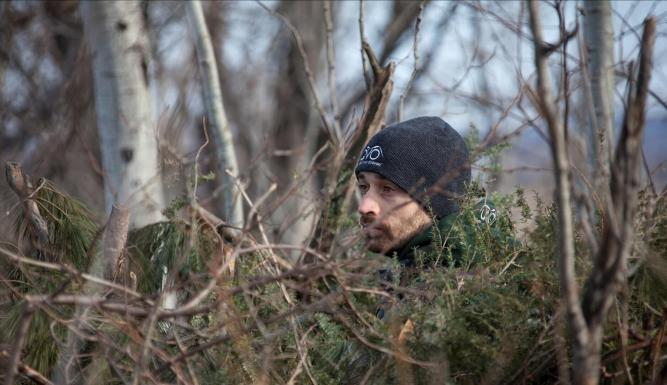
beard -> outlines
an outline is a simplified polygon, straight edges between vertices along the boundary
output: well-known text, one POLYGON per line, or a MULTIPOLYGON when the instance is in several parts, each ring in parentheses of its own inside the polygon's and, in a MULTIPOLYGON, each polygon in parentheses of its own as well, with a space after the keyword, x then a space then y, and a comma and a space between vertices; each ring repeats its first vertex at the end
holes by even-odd
POLYGON ((395 242, 395 238, 392 230, 385 225, 381 224, 363 227, 363 232, 367 250, 377 253, 385 253, 392 249, 395 242))
POLYGON ((393 217, 386 218, 384 221, 380 222, 374 216, 362 216, 360 222, 362 226, 366 247, 369 251, 377 253, 386 254, 403 246, 413 237, 428 227, 431 223, 430 217, 426 214, 422 215, 415 213, 415 215, 409 215, 402 219, 393 217))

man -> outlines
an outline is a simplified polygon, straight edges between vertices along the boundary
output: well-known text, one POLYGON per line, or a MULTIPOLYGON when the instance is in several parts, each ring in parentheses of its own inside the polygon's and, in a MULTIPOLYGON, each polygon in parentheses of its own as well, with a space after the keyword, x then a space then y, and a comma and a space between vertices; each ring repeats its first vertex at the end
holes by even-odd
POLYGON ((431 247, 433 218, 443 225, 451 223, 459 208, 458 202, 471 178, 469 156, 464 140, 449 124, 436 117, 419 117, 386 127, 370 139, 362 153, 355 170, 361 199, 358 210, 367 248, 371 251, 397 257, 402 266, 414 265, 414 251, 431 247))

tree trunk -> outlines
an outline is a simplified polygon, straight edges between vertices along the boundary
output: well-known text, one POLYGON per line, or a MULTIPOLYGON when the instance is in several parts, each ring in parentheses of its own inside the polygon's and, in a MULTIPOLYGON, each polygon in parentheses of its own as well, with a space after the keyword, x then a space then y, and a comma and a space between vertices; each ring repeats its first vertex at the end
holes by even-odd
POLYGON ((162 220, 161 211, 164 207, 163 188, 159 173, 157 131, 152 111, 148 88, 146 43, 139 2, 135 1, 116 2, 107 1, 103 2, 81 2, 80 9, 84 25, 84 31, 93 59, 93 71, 97 120, 105 179, 105 201, 107 213, 111 212, 112 205, 117 203, 128 207, 131 213, 130 228, 138 228, 162 220))
POLYGON ((193 0, 185 3, 188 16, 193 32, 203 93, 203 98, 208 119, 208 126, 214 140, 217 163, 217 170, 223 190, 224 208, 224 217, 228 223, 234 226, 242 227, 244 223, 241 194, 233 178, 239 175, 235 150, 224 107, 217 65, 211 39, 205 21, 200 0, 193 0), (231 175, 227 174, 227 170, 231 175))
POLYGON ((308 176, 306 169, 322 141, 320 137, 322 133, 320 119, 313 106, 313 95, 309 89, 303 61, 307 60, 315 79, 320 78, 324 69, 321 53, 325 43, 323 6, 321 2, 298 2, 283 0, 278 6, 277 11, 293 24, 300 35, 307 58, 302 57, 297 44, 287 28, 277 41, 285 55, 277 63, 280 73, 279 80, 274 89, 275 111, 275 122, 272 135, 274 149, 286 152, 287 156, 277 156, 270 158, 271 170, 278 183, 278 195, 289 195, 282 204, 271 213, 271 220, 280 225, 275 233, 276 237, 273 241, 294 244, 302 244, 312 233, 318 184, 315 175, 308 176))
POLYGON ((613 125, 614 114, 613 107, 614 84, 613 71, 613 30, 611 18, 611 5, 609 1, 587 1, 583 3, 586 15, 584 26, 586 46, 588 54, 588 70, 590 81, 593 106, 593 111, 591 115, 591 137, 590 150, 595 160, 589 165, 593 168, 594 182, 597 191, 602 191, 608 186, 610 174, 610 167, 613 151, 614 130, 613 125))

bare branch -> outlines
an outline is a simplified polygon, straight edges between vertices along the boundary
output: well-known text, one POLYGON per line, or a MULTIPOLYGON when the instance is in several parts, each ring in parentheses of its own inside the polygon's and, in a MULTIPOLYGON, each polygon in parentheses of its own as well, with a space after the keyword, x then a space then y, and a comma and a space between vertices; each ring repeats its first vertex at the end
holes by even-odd
POLYGON ((419 52, 418 47, 419 35, 425 1, 421 1, 419 5, 419 11, 416 19, 415 30, 413 45, 413 51, 414 65, 413 70, 405 88, 404 92, 401 94, 398 109, 398 114, 397 121, 402 121, 403 117, 403 111, 404 103, 406 96, 407 96, 419 70, 420 63, 419 62, 419 52))
POLYGON ((626 113, 614 162, 612 166, 611 185, 611 204, 608 208, 611 220, 606 228, 600 251, 596 258, 595 267, 588 281, 588 289, 584 297, 584 307, 589 328, 601 328, 605 316, 626 274, 628 257, 632 247, 636 206, 636 196, 640 180, 641 148, 644 126, 646 103, 651 72, 656 23, 655 18, 648 18, 645 23, 640 54, 640 63, 637 81, 629 93, 626 113))
POLYGON ((36 383, 42 385, 55 385, 50 380, 33 368, 29 366, 22 362, 19 362, 19 373, 28 378, 32 380, 36 383))
POLYGON ((86 273, 81 273, 70 266, 40 261, 23 257, 3 247, 0 247, 0 255, 3 255, 13 262, 19 264, 24 264, 38 267, 50 270, 62 272, 71 274, 72 276, 79 277, 83 279, 121 292, 135 298, 141 298, 144 296, 129 288, 86 273))
POLYGON ((331 4, 330 0, 325 0, 323 4, 325 25, 326 29, 326 42, 328 71, 328 85, 330 94, 331 106, 334 119, 334 127, 337 137, 342 138, 340 120, 340 112, 338 106, 338 98, 336 90, 336 75, 335 54, 335 50, 333 38, 333 21, 331 11, 331 4))
POLYGON ((367 91, 370 91, 371 87, 371 81, 368 64, 363 44, 366 40, 364 25, 364 0, 359 0, 359 20, 360 42, 361 42, 360 47, 362 62, 363 73, 367 91))
MULTIPOLYGON (((547 58, 543 49, 542 31, 537 1, 532 0, 528 3, 529 7, 531 29, 534 39, 534 48, 535 62, 538 78, 538 106, 547 123, 551 139, 551 151, 553 160, 556 183, 556 201, 558 205, 559 233, 558 245, 559 255, 561 295, 565 304, 566 318, 574 336, 574 346, 575 362, 579 362, 581 367, 589 367, 584 361, 593 358, 587 351, 590 342, 590 338, 582 310, 580 306, 574 263, 574 230, 570 197, 571 191, 569 175, 569 163, 563 126, 558 117, 551 89, 551 80, 549 74, 547 58)), ((575 367, 575 383, 578 383, 576 373, 575 367)))
POLYGON ((21 167, 18 163, 9 162, 5 164, 6 179, 11 189, 17 194, 23 205, 25 214, 37 238, 39 245, 37 246, 43 249, 47 245, 49 238, 48 230, 46 222, 40 213, 37 204, 32 198, 36 191, 33 187, 29 177, 24 174, 21 167))
POLYGON ((652 97, 664 108, 667 110, 667 101, 666 101, 663 99, 652 90, 649 91, 649 92, 652 97))
POLYGON ((19 364, 21 359, 21 355, 35 309, 30 303, 26 303, 23 310, 16 335, 13 342, 13 348, 9 358, 9 361, 7 367, 5 381, 5 385, 14 385, 14 378, 18 373, 19 364))
POLYGON ((379 62, 381 64, 385 63, 390 56, 398 46, 402 36, 407 32, 414 19, 418 16, 421 11, 423 1, 419 3, 415 1, 402 2, 404 1, 395 1, 393 4, 393 14, 387 26, 385 26, 385 30, 379 62))

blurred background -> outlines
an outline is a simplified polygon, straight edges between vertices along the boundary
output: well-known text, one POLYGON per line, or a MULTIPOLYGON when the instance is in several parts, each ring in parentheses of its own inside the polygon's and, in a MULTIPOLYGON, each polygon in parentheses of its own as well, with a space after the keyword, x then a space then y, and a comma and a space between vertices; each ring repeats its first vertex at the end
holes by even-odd
MULTIPOLYGON (((326 140, 310 81, 326 114, 346 131, 356 127, 364 111, 366 88, 361 46, 361 28, 382 65, 395 61, 394 88, 385 116, 386 124, 423 115, 440 116, 473 142, 492 131, 508 145, 477 162, 474 173, 489 191, 511 192, 517 184, 538 192, 544 201, 551 201, 552 178, 547 130, 532 103, 529 90, 536 82, 531 36, 525 3, 508 1, 339 1, 329 3, 331 20, 327 21, 323 1, 257 1, 202 2, 205 19, 212 41, 227 118, 238 164, 238 179, 252 202, 261 198, 274 183, 277 189, 258 208, 272 242, 300 242, 307 238, 322 196, 322 174, 328 164, 317 156, 326 140), (304 60, 309 64, 310 79, 304 68, 304 60)), ((106 217, 104 186, 105 177, 96 112, 91 39, 86 37, 78 1, 7 1, 0 4, 0 161, 16 161, 35 179, 42 177, 53 180, 60 189, 84 202, 103 222, 106 217)), ((137 12, 145 57, 144 67, 154 125, 151 129, 158 144, 159 168, 151 171, 162 181, 165 207, 190 193, 196 159, 201 176, 215 170, 215 147, 205 144, 205 106, 192 29, 183 2, 151 1, 126 11, 137 12)), ((614 79, 614 120, 617 133, 622 119, 629 63, 637 59, 643 19, 655 15, 658 27, 646 123, 644 182, 651 180, 660 192, 667 182, 667 3, 659 1, 613 1, 612 8, 614 79)), ((590 126, 582 89, 580 63, 583 44, 583 10, 580 1, 540 3, 546 41, 557 43, 561 30, 578 31, 551 58, 555 91, 559 89, 561 107, 569 110, 567 122, 573 161, 585 174, 591 171, 586 156, 590 126), (565 84, 561 72, 569 73, 565 84)), ((196 193, 204 207, 224 218, 220 177, 200 182, 196 193)), ((5 182, 0 184, 1 239, 8 239, 10 213, 18 208, 16 197, 5 182)))

